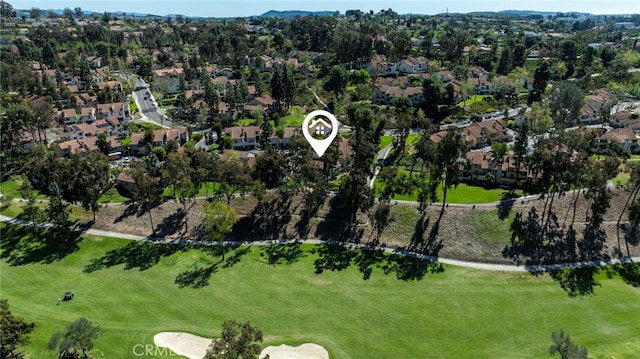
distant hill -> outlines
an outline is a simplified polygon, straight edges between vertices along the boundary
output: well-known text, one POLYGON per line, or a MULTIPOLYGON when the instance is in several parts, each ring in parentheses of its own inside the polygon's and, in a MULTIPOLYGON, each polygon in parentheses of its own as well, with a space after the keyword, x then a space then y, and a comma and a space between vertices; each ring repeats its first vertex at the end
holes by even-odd
MULTIPOLYGON (((546 16, 555 16, 558 12, 541 11, 521 10, 504 10, 497 13, 499 14, 503 14, 527 16, 537 15, 546 16)), ((579 17, 586 16, 592 16, 593 14, 581 12, 572 11, 570 12, 560 12, 565 16, 571 16, 575 15, 579 17)))
MULTIPOLYGON (((509 16, 542 16, 546 17, 550 15, 555 16, 557 12, 526 10, 503 10, 498 12, 486 11, 479 11, 467 13, 446 13, 435 14, 435 16, 445 16, 457 17, 466 15, 494 17, 509 16)), ((333 11, 315 11, 293 10, 277 11, 279 10, 271 10, 256 17, 270 18, 268 17, 283 18, 292 18, 298 16, 304 17, 309 15, 320 16, 332 16, 337 12, 333 11)), ((144 13, 114 11, 110 14, 117 17, 125 16, 140 18, 174 18, 180 14, 159 15, 144 13)), ((563 12, 565 16, 589 17, 598 16, 592 14, 580 12, 563 12)), ((53 12, 60 15, 64 14, 62 9, 42 9, 43 17, 49 12, 53 12)), ((29 10, 27 9, 16 9, 18 16, 29 16, 29 10)), ((83 15, 88 16, 94 15, 101 16, 103 13, 89 11, 85 10, 83 15)), ((199 16, 193 16, 181 15, 186 18, 197 19, 204 18, 199 16)), ((616 16, 630 16, 634 13, 628 14, 616 14, 616 16)), ((233 19, 233 17, 228 17, 225 19, 233 19)), ((247 16, 248 19, 254 16, 247 16)), ((204 17, 205 18, 216 18, 214 17, 204 17)), ((411 14, 401 14, 407 16, 411 14)), ((414 14, 417 15, 425 15, 423 14, 414 14)))
POLYGON ((258 16, 268 18, 268 17, 283 18, 292 18, 298 16, 302 16, 302 17, 310 15, 321 16, 332 16, 336 11, 314 11, 316 12, 311 11, 291 10, 283 11, 271 10, 267 12, 258 16))

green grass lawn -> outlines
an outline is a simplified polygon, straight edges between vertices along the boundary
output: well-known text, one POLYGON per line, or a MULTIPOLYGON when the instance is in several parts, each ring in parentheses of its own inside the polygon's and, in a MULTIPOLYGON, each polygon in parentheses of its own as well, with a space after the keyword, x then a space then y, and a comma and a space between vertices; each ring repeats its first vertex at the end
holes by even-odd
POLYGON ((306 115, 303 112, 301 108, 296 106, 292 106, 291 110, 289 115, 283 116, 280 120, 280 124, 289 127, 293 127, 300 128, 304 119, 306 115))
POLYGON ((53 263, 38 262, 14 266, 7 264, 8 248, 25 234, 19 228, 4 226, 3 231, 3 258, 1 263, 2 297, 8 299, 12 312, 38 324, 27 348, 29 358, 43 358, 56 356, 45 348, 52 334, 82 316, 104 329, 104 336, 96 341, 95 355, 100 358, 137 358, 133 351, 135 345, 153 344, 153 336, 160 331, 184 331, 207 337, 218 337, 223 320, 249 321, 263 331, 266 345, 317 343, 328 349, 331 358, 547 358, 551 332, 565 329, 574 342, 587 347, 591 356, 598 358, 632 358, 640 351, 639 290, 614 277, 598 274, 594 295, 572 298, 548 276, 517 273, 487 272, 448 266, 440 273, 423 272, 433 266, 417 260, 379 258, 368 266, 365 259, 373 259, 372 255, 355 257, 337 247, 301 246, 302 256, 295 257, 292 264, 269 265, 265 248, 253 247, 227 254, 227 259, 236 259, 217 266, 209 277, 201 273, 220 258, 203 249, 186 249, 107 238, 89 237, 80 242, 78 250, 53 263), (175 283, 184 280, 209 280, 202 288, 182 287, 175 283), (57 299, 67 290, 76 293, 73 300, 56 306, 57 299), (319 273, 314 263, 334 264, 335 271, 325 270, 319 273), (419 274, 412 280, 399 280, 397 273, 419 274), (371 268, 370 279, 365 279, 356 262, 364 269, 371 268), (393 268, 387 275, 381 267, 386 266, 393 268))
POLYGON ((10 181, 1 182, 0 185, 0 191, 3 195, 12 197, 13 198, 17 198, 21 197, 20 192, 19 194, 19 189, 22 184, 22 180, 8 180, 10 181))
MULTIPOLYGON (((220 187, 218 183, 214 182, 205 182, 201 187, 195 197, 204 197, 208 195, 211 196, 215 193, 220 193, 220 187)), ((173 187, 166 187, 163 192, 162 197, 169 198, 174 198, 174 194, 173 187)))
POLYGON ((407 137, 406 142, 407 145, 411 145, 416 143, 420 140, 421 136, 422 135, 416 134, 412 134, 407 137))
MULTIPOLYGON (((19 190, 22 185, 22 180, 19 178, 15 178, 4 182, 0 182, 0 192, 3 196, 7 196, 13 198, 21 198, 21 194, 20 194, 19 190)), ((43 194, 39 194, 35 197, 38 199, 45 199, 48 197, 43 194)))
POLYGON ((393 142, 393 136, 382 136, 381 135, 380 140, 379 148, 382 149, 389 145, 391 145, 393 142))
POLYGON ((459 103, 458 105, 459 107, 463 107, 468 106, 474 103, 482 100, 486 97, 492 96, 490 95, 472 95, 472 96, 463 102, 459 103))
POLYGON ((612 180, 613 184, 616 186, 625 185, 629 183, 630 181, 630 173, 620 172, 612 180))
POLYGON ((123 203, 131 200, 131 198, 124 196, 119 193, 115 187, 111 187, 104 195, 99 198, 98 203, 123 203))
MULTIPOLYGON (((472 204, 488 203, 500 201, 504 193, 509 191, 508 190, 497 188, 486 188, 479 186, 474 186, 463 183, 461 183, 455 188, 450 188, 447 193, 447 203, 472 204)), ((412 192, 414 193, 397 195, 392 199, 396 200, 417 201, 417 192, 412 192)), ((374 183, 374 187, 375 193, 381 193, 383 184, 377 180, 374 183)), ((443 195, 442 186, 438 186, 438 201, 442 201, 443 195)), ((517 191, 519 196, 523 195, 521 191, 517 191)), ((407 170, 400 171, 408 174, 407 170)))
POLYGON ((240 126, 246 126, 253 125, 255 121, 255 120, 248 118, 244 118, 246 119, 241 119, 237 121, 237 125, 240 126))

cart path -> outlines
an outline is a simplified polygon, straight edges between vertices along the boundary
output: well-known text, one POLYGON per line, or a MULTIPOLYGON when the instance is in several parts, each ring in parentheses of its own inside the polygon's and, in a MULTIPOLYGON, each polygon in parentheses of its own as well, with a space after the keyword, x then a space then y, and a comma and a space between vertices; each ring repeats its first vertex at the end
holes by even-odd
MULTIPOLYGON (((545 265, 521 265, 498 264, 464 261, 427 255, 405 250, 384 247, 334 241, 325 241, 309 239, 297 240, 282 239, 280 240, 246 241, 226 241, 221 244, 228 247, 244 246, 259 246, 301 243, 306 244, 323 244, 343 246, 353 249, 362 249, 381 250, 387 253, 399 254, 411 257, 440 262, 445 264, 481 270, 515 272, 532 272, 574 268, 580 268, 602 266, 620 263, 640 263, 640 257, 623 257, 619 259, 614 259, 545 265)), ((220 243, 213 241, 203 241, 184 239, 171 239, 143 236, 126 233, 93 229, 81 229, 77 231, 87 234, 106 237, 110 237, 161 244, 219 246, 220 243)), ((31 225, 32 222, 3 215, 0 215, 0 221, 6 223, 17 225, 31 225)), ((47 227, 51 224, 43 223, 37 223, 41 227, 47 227)))

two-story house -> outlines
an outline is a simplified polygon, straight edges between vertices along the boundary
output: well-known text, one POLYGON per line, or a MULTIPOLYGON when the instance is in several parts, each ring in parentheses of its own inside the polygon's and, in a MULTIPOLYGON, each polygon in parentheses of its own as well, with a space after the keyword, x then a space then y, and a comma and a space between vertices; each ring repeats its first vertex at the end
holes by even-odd
POLYGON ((114 117, 121 121, 131 120, 130 110, 128 102, 113 102, 115 103, 99 104, 97 105, 96 116, 98 119, 110 117, 114 117))
POLYGON ((171 142, 175 143, 179 147, 183 145, 188 139, 187 128, 172 128, 170 129, 164 129, 154 130, 153 137, 153 146, 158 146, 165 147, 171 142))
POLYGON ((87 123, 91 123, 95 121, 96 119, 96 111, 95 107, 82 107, 81 109, 80 118, 81 122, 87 123))
POLYGON ((399 61, 396 65, 398 72, 403 73, 407 73, 411 74, 425 72, 428 70, 428 63, 426 58, 421 56, 419 57, 410 57, 406 59, 399 61))
POLYGON ((59 114, 59 119, 62 124, 67 125, 71 124, 75 124, 78 122, 75 109, 71 108, 69 109, 63 109, 59 114))
POLYGON ((232 141, 232 149, 239 150, 243 150, 254 149, 258 146, 260 142, 261 132, 261 128, 258 126, 235 126, 233 127, 229 127, 224 129, 224 135, 230 137, 232 141))

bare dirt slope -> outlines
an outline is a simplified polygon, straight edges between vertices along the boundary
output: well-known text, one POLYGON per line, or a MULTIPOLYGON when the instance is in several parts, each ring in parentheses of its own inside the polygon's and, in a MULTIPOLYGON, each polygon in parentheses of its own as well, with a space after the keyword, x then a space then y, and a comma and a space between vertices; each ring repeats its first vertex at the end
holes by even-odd
MULTIPOLYGON (((302 238, 370 243, 413 250, 449 258, 484 262, 507 263, 554 263, 568 261, 614 258, 620 255, 640 256, 640 247, 636 235, 631 235, 629 241, 625 240, 628 230, 629 225, 626 212, 623 218, 619 242, 616 224, 630 192, 624 189, 615 189, 603 224, 598 228, 589 228, 587 219, 589 202, 583 194, 571 193, 554 198, 550 213, 547 199, 536 199, 525 202, 519 200, 501 207, 493 205, 471 206, 447 206, 440 219, 440 205, 431 205, 423 214, 414 206, 391 203, 391 221, 378 240, 367 215, 359 215, 356 225, 349 225, 349 216, 332 206, 330 199, 316 212, 309 216, 299 195, 274 195, 258 210, 253 197, 235 198, 231 203, 240 216, 229 239, 241 241, 289 238, 302 238)), ((176 238, 202 238, 200 225, 204 200, 188 201, 185 206, 171 199, 149 210, 135 204, 111 205, 101 208, 92 228, 152 236, 152 225, 156 236, 176 238)))

